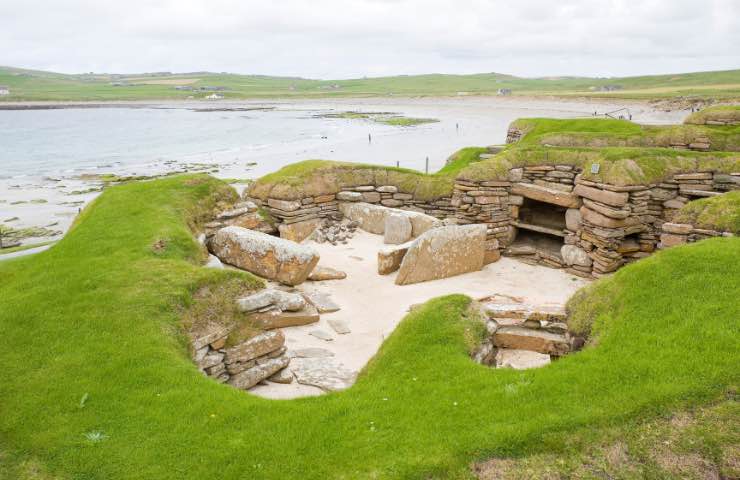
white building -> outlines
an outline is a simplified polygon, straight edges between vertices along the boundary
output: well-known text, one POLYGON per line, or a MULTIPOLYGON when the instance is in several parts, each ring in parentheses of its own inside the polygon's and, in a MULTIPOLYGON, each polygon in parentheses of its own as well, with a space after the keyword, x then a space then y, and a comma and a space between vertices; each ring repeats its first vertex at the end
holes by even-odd
POLYGON ((0 85, 0 95, 9 95, 10 93, 10 89, 9 87, 4 85, 0 85))
POLYGON ((224 98, 224 95, 216 93, 214 93, 204 97, 207 99, 213 100, 222 99, 224 98))

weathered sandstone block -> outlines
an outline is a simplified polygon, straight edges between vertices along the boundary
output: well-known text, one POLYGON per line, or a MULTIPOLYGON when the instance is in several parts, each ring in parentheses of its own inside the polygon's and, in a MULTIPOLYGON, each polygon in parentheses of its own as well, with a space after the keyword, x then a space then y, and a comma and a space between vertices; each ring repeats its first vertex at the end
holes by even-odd
POLYGON ((568 266, 579 265, 579 266, 590 267, 592 264, 592 260, 584 250, 574 245, 564 245, 561 249, 561 255, 568 266))
POLYGON ((483 225, 467 225, 463 226, 449 226, 441 227, 428 231, 414 241, 402 261, 396 281, 397 285, 404 285, 453 276, 479 270, 483 267, 487 227, 483 225))
POLYGON ((318 262, 320 255, 312 248, 289 241, 239 227, 227 227, 218 231, 210 241, 209 246, 212 252, 223 261, 265 278, 289 285, 296 285, 302 283, 318 262))
POLYGON ((318 228, 322 225, 323 220, 319 218, 315 218, 290 224, 281 223, 278 227, 281 238, 299 243, 310 236, 318 228))
POLYGON ((625 192, 615 192, 586 186, 586 185, 579 184, 574 189, 573 194, 612 206, 621 207, 627 204, 629 198, 629 194, 625 192))
POLYGON ((276 330, 259 334, 235 346, 226 349, 224 361, 227 365, 239 362, 244 363, 262 356, 274 351, 278 349, 284 345, 285 339, 283 334, 280 330, 276 330))
POLYGON ((229 379, 228 383, 236 388, 243 389, 248 389, 252 387, 290 365, 290 359, 284 356, 269 360, 264 363, 255 366, 233 376, 229 379))
POLYGON ((328 267, 316 266, 312 272, 308 275, 308 280, 313 281, 342 280, 347 277, 347 273, 328 267))
POLYGON ((300 294, 281 291, 273 289, 267 289, 246 297, 237 300, 237 304, 240 311, 245 312, 251 312, 273 305, 283 311, 297 311, 302 309, 306 304, 305 300, 300 294))
POLYGON ((408 242, 403 244, 391 247, 385 247, 378 252, 378 273, 381 275, 389 274, 399 269, 403 259, 413 242, 408 242))
POLYGON ((693 225, 689 224, 667 223, 662 224, 662 231, 669 233, 681 235, 686 235, 690 233, 693 229, 693 225))
POLYGON ((263 312, 259 312, 249 315, 248 320, 255 327, 268 330, 293 326, 305 325, 318 322, 320 318, 319 313, 316 308, 312 305, 307 304, 305 307, 298 311, 282 311, 277 308, 271 309, 263 312))
POLYGON ((410 240, 412 235, 412 226, 411 222, 407 216, 399 213, 392 213, 386 216, 384 231, 384 244, 401 244, 410 240))
POLYGON ((580 199, 572 193, 565 192, 558 190, 538 185, 525 183, 516 183, 512 185, 511 193, 535 200, 558 205, 570 208, 576 208, 580 207, 580 199))
POLYGON ((566 228, 571 231, 575 232, 579 230, 581 225, 581 218, 580 209, 567 209, 565 216, 566 224, 566 228))
POLYGON ((493 337, 493 341, 494 345, 500 348, 508 348, 535 351, 544 354, 561 356, 567 354, 570 349, 569 343, 564 335, 556 334, 541 330, 536 330, 518 326, 504 326, 498 328, 493 337))

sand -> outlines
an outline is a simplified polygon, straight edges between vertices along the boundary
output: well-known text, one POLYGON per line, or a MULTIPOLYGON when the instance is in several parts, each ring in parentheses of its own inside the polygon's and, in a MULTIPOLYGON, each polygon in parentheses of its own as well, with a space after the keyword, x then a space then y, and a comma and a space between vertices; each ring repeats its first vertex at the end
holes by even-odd
MULTIPOLYGON (((476 299, 498 293, 522 298, 524 302, 538 304, 563 304, 577 290, 589 282, 560 270, 528 265, 508 257, 487 266, 480 271, 445 279, 398 287, 394 282, 397 273, 383 276, 377 274, 377 251, 383 247, 383 237, 358 230, 347 245, 339 245, 308 243, 319 251, 321 258, 319 264, 347 272, 347 279, 318 282, 306 282, 297 288, 303 291, 313 290, 330 294, 333 300, 341 306, 341 311, 321 315, 320 323, 283 329, 289 350, 312 347, 324 348, 333 352, 335 360, 354 371, 360 371, 375 354, 384 340, 390 335, 412 306, 436 297, 460 292, 476 299), (337 335, 328 323, 329 319, 341 319, 351 328, 351 334, 337 335), (311 336, 309 332, 317 329, 331 333, 333 340, 327 342, 311 336)), ((250 393, 272 399, 285 399, 324 393, 319 389, 294 382, 287 385, 270 383, 253 388, 250 393)))

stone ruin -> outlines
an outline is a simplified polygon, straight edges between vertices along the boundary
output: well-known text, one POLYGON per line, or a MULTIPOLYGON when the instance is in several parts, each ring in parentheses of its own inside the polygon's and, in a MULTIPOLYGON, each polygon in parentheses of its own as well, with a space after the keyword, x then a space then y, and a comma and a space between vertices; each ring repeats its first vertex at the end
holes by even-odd
MULTIPOLYGON (((666 232, 663 227, 681 207, 692 200, 709 197, 740 188, 740 172, 728 174, 711 171, 679 173, 654 184, 624 186, 593 182, 582 178, 582 171, 573 165, 531 165, 509 170, 506 179, 481 181, 457 177, 452 196, 421 201, 408 194, 398 194, 398 187, 390 185, 344 185, 340 192, 290 201, 250 199, 263 205, 273 217, 294 229, 302 222, 319 222, 323 219, 340 218, 360 207, 366 209, 370 206, 420 213, 449 225, 485 225, 486 251, 518 258, 524 262, 565 269, 574 275, 595 278, 615 271, 623 265, 645 257, 662 246, 661 237, 666 232)), ((366 220, 366 224, 359 227, 374 233, 384 233, 379 221, 366 220)), ((665 236, 667 246, 677 239, 665 236)), ((695 235, 713 235, 698 229, 695 235)), ((716 235, 729 235, 726 231, 716 235)))

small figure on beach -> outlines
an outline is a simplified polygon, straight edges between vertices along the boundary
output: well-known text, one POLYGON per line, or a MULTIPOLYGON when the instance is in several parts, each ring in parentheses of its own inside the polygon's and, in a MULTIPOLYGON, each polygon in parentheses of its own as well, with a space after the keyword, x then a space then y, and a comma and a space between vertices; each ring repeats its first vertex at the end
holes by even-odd
POLYGON ((370 133, 368 133, 368 143, 371 143, 372 142, 372 138, 370 133))

